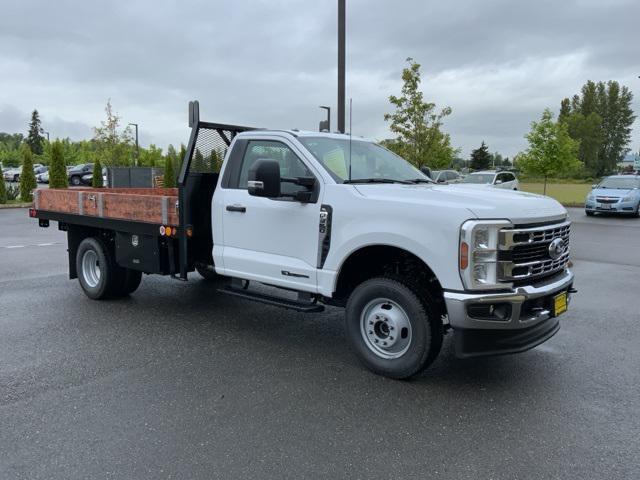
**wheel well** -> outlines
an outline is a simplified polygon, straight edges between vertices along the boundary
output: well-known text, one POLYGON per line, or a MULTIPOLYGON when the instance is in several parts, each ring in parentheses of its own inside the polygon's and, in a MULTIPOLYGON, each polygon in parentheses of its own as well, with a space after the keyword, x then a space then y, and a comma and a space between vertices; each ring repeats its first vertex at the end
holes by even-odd
POLYGON ((437 299, 442 313, 446 312, 441 285, 434 273, 425 262, 415 255, 401 248, 385 245, 375 245, 362 248, 352 253, 343 264, 339 273, 334 299, 339 304, 345 304, 349 295, 359 284, 368 279, 380 276, 391 276, 406 280, 408 285, 414 287, 419 294, 422 289, 428 289, 433 297, 437 299))

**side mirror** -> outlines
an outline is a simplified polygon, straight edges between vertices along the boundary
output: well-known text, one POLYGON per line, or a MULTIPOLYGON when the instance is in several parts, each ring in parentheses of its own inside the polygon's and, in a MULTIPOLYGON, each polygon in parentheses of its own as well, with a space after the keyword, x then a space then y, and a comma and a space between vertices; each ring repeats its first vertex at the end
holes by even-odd
POLYGON ((258 159, 249 170, 248 175, 248 193, 253 196, 272 198, 276 198, 281 196, 280 187, 280 168, 279 164, 276 160, 268 159, 258 159))
POLYGON ((496 180, 495 183, 497 185, 499 185, 503 183, 503 181, 501 180, 496 180))
POLYGON ((446 180, 441 178, 439 179, 438 179, 437 183, 446 183, 446 180))
POLYGON ((592 188, 597 188, 598 186, 598 184, 594 184, 593 183, 592 188))

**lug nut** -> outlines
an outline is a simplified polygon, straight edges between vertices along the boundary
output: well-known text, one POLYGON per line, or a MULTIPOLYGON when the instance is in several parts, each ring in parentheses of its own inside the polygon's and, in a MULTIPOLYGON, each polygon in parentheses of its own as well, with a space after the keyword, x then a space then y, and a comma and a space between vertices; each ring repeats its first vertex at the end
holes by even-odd
POLYGON ((371 335, 373 334, 373 331, 371 331, 367 332, 371 335))

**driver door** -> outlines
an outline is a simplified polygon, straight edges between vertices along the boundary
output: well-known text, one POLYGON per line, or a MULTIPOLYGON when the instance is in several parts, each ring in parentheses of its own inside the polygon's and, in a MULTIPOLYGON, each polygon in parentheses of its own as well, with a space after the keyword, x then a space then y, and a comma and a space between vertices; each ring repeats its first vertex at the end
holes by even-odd
MULTIPOLYGON (((231 179, 229 188, 220 190, 223 206, 215 210, 223 216, 222 227, 222 262, 225 275, 306 291, 317 291, 316 269, 318 256, 320 201, 321 195, 316 195, 315 203, 304 203, 288 198, 271 199, 249 195, 247 188, 248 173, 250 168, 257 160, 266 158, 279 161, 281 177, 316 177, 317 188, 322 188, 318 176, 314 175, 303 159, 285 139, 248 141, 236 179, 231 179)), ((281 182, 281 191, 286 194, 305 188, 291 183, 281 182)))

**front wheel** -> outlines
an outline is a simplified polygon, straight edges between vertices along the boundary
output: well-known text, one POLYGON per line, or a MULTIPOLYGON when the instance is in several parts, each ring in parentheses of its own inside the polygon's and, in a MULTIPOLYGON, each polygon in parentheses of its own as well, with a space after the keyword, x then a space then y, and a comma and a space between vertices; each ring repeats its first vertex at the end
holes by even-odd
POLYGON ((588 216, 594 216, 594 212, 592 211, 585 211, 585 214, 588 216))
POLYGON ((433 301, 427 292, 416 292, 400 280, 383 277, 366 280, 356 288, 348 299, 346 310, 346 329, 352 344, 359 358, 369 369, 378 374, 397 379, 407 378, 419 372, 432 363, 440 351, 443 336, 441 321, 433 301))
POLYGON ((17 183, 18 181, 19 183, 20 176, 18 175, 14 175, 13 181, 17 183))
POLYGON ((73 176, 71 179, 71 184, 75 186, 79 186, 81 183, 81 178, 77 176, 73 176))

